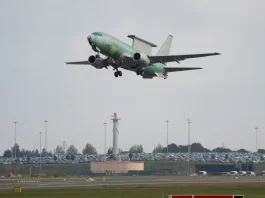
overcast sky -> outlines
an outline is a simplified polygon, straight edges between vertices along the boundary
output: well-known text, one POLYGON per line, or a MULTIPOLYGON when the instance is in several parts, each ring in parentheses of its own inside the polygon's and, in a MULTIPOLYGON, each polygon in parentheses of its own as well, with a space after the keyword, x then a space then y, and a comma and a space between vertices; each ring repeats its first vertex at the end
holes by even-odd
MULTIPOLYGON (((34 143, 39 148, 39 131, 44 132, 44 120, 48 119, 48 150, 52 150, 65 140, 68 145, 74 144, 81 152, 86 143, 92 143, 101 154, 104 150, 104 122, 107 121, 107 147, 112 146, 112 129, 111 116, 115 111, 121 119, 119 143, 121 149, 126 150, 134 144, 143 144, 145 152, 151 152, 156 144, 166 145, 166 125, 165 120, 169 119, 169 143, 188 144, 187 119, 191 118, 191 142, 200 142, 206 147, 212 149, 223 144, 232 149, 244 148, 255 151, 255 126, 259 127, 258 147, 265 148, 264 120, 265 114, 265 1, 224 0, 178 1, 145 1, 116 1, 56 0, 36 1, 2 0, 0 4, 0 55, 1 59, 0 88, 1 93, 0 102, 0 155, 14 144, 14 121, 17 121, 17 141, 22 148, 33 150, 34 143), (167 80, 156 78, 151 80, 143 79, 132 72, 123 70, 123 76, 115 79, 112 68, 99 70, 91 66, 67 66, 64 61, 82 61, 95 54, 86 40, 86 36, 96 31, 101 31, 112 35, 129 44, 133 43, 126 35, 134 34, 158 45, 152 52, 156 53, 168 34, 173 34, 171 54, 179 54, 219 52, 223 55, 182 61, 180 65, 176 63, 170 63, 169 66, 201 66, 203 70, 170 73, 167 80)), ((44 147, 44 136, 42 136, 42 144, 44 147)))

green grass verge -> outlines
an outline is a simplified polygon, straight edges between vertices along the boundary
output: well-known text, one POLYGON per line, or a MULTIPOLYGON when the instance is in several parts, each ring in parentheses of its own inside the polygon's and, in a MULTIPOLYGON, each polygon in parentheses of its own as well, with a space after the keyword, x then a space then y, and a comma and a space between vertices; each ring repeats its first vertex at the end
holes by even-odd
MULTIPOLYGON (((86 164, 42 164, 42 171, 43 173, 47 173, 53 177, 56 173, 58 176, 71 175, 79 175, 86 174, 90 172, 90 164, 88 163, 86 164)), ((20 174, 23 176, 29 176, 29 165, 25 164, 26 165, 21 165, 17 164, 13 165, 2 165, 1 163, 0 168, 0 176, 5 176, 10 172, 12 172, 16 174, 20 174)), ((36 173, 37 175, 40 171, 40 170, 39 166, 34 167, 32 166, 31 170, 32 174, 36 173)))
POLYGON ((138 188, 134 187, 116 188, 94 189, 73 189, 47 190, 26 190, 28 189, 23 190, 23 193, 19 194, 12 192, 12 190, 0 190, 0 198, 20 197, 29 198, 33 197, 44 198, 71 198, 75 197, 82 198, 127 198, 152 198, 161 198, 164 193, 165 198, 170 194, 234 194, 245 195, 246 198, 261 198, 265 196, 265 191, 264 184, 225 184, 227 185, 214 184, 208 185, 196 184, 183 185, 172 185, 162 186, 146 187, 138 188))

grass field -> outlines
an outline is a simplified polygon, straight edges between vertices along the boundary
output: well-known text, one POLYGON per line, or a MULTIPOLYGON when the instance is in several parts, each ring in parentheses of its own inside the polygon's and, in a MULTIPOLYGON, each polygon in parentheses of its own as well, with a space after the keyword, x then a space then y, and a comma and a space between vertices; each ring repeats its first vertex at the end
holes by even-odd
POLYGON ((20 194, 13 193, 12 190, 0 190, 0 197, 3 198, 17 197, 40 198, 98 198, 144 198, 148 197, 157 198, 161 198, 164 193, 165 198, 170 194, 234 194, 245 195, 245 198, 263 198, 265 194, 264 184, 214 184, 210 185, 200 184, 191 184, 187 185, 181 184, 183 185, 173 185, 136 188, 136 187, 115 188, 93 189, 82 189, 46 190, 25 190, 20 194))

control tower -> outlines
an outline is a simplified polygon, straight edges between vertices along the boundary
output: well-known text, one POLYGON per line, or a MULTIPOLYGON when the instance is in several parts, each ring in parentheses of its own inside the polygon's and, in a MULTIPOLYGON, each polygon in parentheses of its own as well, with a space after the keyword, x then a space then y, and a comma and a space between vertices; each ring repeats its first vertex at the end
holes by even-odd
POLYGON ((113 113, 115 114, 110 117, 112 117, 111 120, 113 120, 113 154, 115 155, 119 154, 118 138, 119 134, 118 128, 119 126, 118 122, 120 119, 121 118, 117 118, 117 113, 113 113))

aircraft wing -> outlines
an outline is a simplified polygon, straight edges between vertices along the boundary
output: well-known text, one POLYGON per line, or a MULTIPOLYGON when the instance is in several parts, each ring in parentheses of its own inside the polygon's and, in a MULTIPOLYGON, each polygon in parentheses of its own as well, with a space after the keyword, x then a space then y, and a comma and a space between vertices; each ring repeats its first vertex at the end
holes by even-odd
POLYGON ((201 69, 203 68, 195 67, 189 67, 191 68, 185 67, 187 68, 183 67, 166 67, 164 68, 166 72, 174 72, 181 71, 192 70, 201 69))
POLYGON ((220 55, 220 53, 216 53, 217 52, 213 53, 197 54, 178 55, 174 55, 160 56, 149 56, 149 60, 150 59, 152 63, 158 63, 158 62, 162 63, 173 62, 175 61, 179 63, 179 61, 182 61, 186 59, 192 58, 196 58, 209 56, 220 55))
POLYGON ((87 61, 80 61, 76 62, 64 62, 67 64, 71 64, 84 65, 89 65, 91 64, 87 61))

